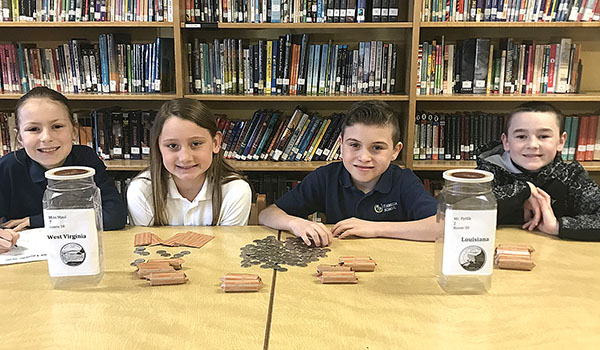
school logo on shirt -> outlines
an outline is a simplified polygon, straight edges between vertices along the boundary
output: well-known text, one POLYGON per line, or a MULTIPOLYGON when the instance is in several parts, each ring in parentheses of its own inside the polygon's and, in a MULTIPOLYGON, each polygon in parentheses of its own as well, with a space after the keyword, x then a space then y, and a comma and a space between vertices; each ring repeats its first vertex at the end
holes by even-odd
POLYGON ((396 209, 398 204, 397 202, 393 202, 389 203, 383 203, 375 204, 374 207, 374 212, 378 214, 391 211, 396 209))

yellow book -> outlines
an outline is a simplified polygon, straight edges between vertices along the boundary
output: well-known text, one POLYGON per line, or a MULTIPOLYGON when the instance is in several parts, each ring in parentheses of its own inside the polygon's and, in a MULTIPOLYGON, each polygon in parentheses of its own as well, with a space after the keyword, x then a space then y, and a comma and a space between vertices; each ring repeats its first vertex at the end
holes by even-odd
POLYGON ((494 53, 494 45, 492 42, 490 45, 489 56, 488 71, 487 76, 486 93, 488 94, 490 93, 490 89, 492 82, 492 72, 494 53))
POLYGON ((311 160, 319 145, 325 133, 331 122, 331 119, 329 119, 324 122, 323 123, 318 135, 315 139, 309 150, 308 154, 305 158, 306 161, 311 160))
POLYGON ((271 79, 272 73, 271 75, 272 67, 272 42, 271 40, 267 40, 266 51, 266 56, 267 54, 266 61, 266 88, 265 90, 267 95, 271 95, 271 86, 272 84, 271 79))

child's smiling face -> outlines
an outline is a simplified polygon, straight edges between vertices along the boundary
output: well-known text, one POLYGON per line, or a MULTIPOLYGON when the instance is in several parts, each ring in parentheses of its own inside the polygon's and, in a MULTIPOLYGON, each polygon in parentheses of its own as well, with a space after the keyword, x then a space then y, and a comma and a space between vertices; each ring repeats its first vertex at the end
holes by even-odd
POLYGON ((557 118, 553 113, 543 112, 519 112, 511 118, 508 130, 508 135, 502 133, 502 140, 505 151, 509 151, 511 159, 518 165, 527 170, 532 171, 536 171, 548 164, 552 162, 558 152, 563 150, 567 134, 564 132, 561 134, 557 118))
POLYGON ((23 104, 19 110, 19 128, 18 132, 19 140, 29 157, 46 169, 51 169, 62 165, 72 149, 72 143, 76 135, 74 126, 71 120, 67 108, 60 103, 47 98, 32 98, 23 104))

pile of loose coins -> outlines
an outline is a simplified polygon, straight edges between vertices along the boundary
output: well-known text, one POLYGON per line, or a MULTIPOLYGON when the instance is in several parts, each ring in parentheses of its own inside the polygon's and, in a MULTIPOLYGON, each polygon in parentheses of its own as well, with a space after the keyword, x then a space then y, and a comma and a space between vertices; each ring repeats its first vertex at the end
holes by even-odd
POLYGON ((291 266, 306 267, 309 263, 317 261, 321 258, 326 257, 330 249, 326 248, 317 247, 313 245, 307 246, 300 238, 290 237, 284 242, 279 241, 275 236, 267 236, 266 238, 254 240, 254 244, 248 244, 241 248, 240 256, 242 259, 241 266, 247 268, 253 265, 260 265, 261 268, 273 269, 277 271, 284 272, 289 270, 281 265, 287 264, 291 266))

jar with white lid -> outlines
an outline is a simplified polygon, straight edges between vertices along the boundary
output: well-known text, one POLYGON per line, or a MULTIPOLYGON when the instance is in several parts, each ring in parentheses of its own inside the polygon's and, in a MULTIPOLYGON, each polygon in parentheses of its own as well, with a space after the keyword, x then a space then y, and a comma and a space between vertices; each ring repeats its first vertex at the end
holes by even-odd
POLYGON ((104 271, 102 236, 103 229, 101 200, 100 191, 94 181, 95 170, 89 167, 79 166, 66 166, 52 169, 44 172, 48 182, 43 198, 43 209, 45 233, 48 249, 47 253, 49 273, 52 285, 56 289, 79 287, 95 286, 101 281, 104 271))
POLYGON ((437 221, 444 230, 436 240, 435 269, 439 285, 446 291, 450 293, 484 293, 491 287, 497 215, 497 203, 492 191, 493 174, 487 171, 472 169, 457 169, 444 172, 445 185, 438 197, 437 221))

